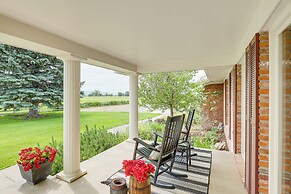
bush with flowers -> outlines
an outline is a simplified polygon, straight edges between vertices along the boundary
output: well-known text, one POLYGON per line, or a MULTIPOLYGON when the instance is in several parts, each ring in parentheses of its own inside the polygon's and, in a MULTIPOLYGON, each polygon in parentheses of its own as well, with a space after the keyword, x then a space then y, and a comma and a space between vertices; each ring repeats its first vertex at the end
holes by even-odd
POLYGON ((19 160, 17 160, 17 163, 23 166, 24 170, 24 171, 28 171, 32 168, 34 167, 36 168, 40 168, 43 163, 53 162, 57 151, 56 149, 52 148, 49 146, 45 146, 45 147, 42 151, 39 147, 31 148, 33 147, 26 148, 21 150, 18 155, 20 156, 19 160))
POLYGON ((146 164, 143 160, 137 159, 139 160, 125 160, 122 162, 123 166, 122 168, 125 170, 125 175, 128 176, 132 176, 136 178, 138 182, 145 182, 148 176, 155 171, 155 167, 151 164, 146 164))

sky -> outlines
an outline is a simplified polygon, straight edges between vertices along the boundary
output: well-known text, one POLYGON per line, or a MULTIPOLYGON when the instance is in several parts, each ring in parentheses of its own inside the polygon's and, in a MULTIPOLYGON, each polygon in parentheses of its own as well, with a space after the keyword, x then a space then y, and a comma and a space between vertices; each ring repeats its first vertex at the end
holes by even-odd
POLYGON ((129 91, 129 77, 124 75, 117 74, 110 70, 90 65, 84 64, 82 62, 81 67, 81 81, 85 81, 85 83, 82 88, 81 90, 87 92, 91 92, 95 90, 98 90, 104 93, 106 92, 108 93, 117 94, 118 92, 122 92, 129 91))
MULTIPOLYGON (((82 63, 81 68, 81 81, 85 81, 85 83, 82 88, 81 90, 86 92, 87 93, 91 92, 95 90, 98 90, 104 93, 106 92, 108 93, 117 94, 118 92, 122 92, 129 91, 129 77, 124 75, 114 73, 112 70, 109 70, 102 68, 82 63)), ((196 75, 196 79, 194 80, 199 80, 199 78, 205 76, 205 75, 204 71, 199 71, 196 75)))

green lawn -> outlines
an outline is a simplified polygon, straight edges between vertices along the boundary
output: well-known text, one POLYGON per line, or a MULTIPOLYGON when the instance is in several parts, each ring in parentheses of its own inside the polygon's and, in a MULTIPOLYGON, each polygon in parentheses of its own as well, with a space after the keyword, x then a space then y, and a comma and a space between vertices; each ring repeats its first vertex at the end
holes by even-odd
POLYGON ((80 100, 81 103, 88 102, 97 102, 95 101, 102 102, 118 101, 128 101, 129 99, 129 97, 127 96, 120 96, 122 97, 116 96, 98 96, 94 97, 87 97, 81 98, 81 102, 80 100))
MULTIPOLYGON (((60 111, 58 112, 52 112, 42 113, 44 117, 34 120, 24 120, 24 115, 17 118, 8 115, 4 116, 5 115, 0 116, 0 169, 5 168, 14 164, 18 156, 17 155, 19 151, 23 148, 31 146, 35 146, 39 142, 41 146, 46 145, 51 141, 52 136, 58 140, 62 140, 62 130, 63 126, 62 121, 62 114, 64 114, 60 111)), ((80 123, 81 132, 84 131, 86 124, 90 128, 94 126, 101 127, 103 126, 108 129, 114 127, 122 125, 127 124, 129 119, 129 113, 125 112, 81 112, 81 125, 80 123)), ((139 113, 139 120, 143 120, 152 117, 156 116, 159 114, 147 113, 139 113)))

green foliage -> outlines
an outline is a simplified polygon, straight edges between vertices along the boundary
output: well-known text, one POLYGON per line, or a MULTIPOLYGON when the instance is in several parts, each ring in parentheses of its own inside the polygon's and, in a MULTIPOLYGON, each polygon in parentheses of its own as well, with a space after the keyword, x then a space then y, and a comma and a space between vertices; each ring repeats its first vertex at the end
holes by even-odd
POLYGON ((151 140, 153 141, 155 137, 155 134, 154 136, 153 132, 157 132, 161 134, 162 134, 162 131, 163 133, 165 127, 165 123, 157 123, 153 122, 149 122, 141 125, 139 125, 139 137, 144 140, 151 140))
POLYGON ((139 100, 140 106, 144 106, 154 110, 160 109, 164 111, 170 109, 172 117, 174 111, 182 112, 188 110, 189 106, 194 107, 198 113, 204 99, 203 91, 205 87, 200 83, 196 83, 192 80, 196 73, 195 71, 191 72, 185 72, 177 72, 163 73, 149 74, 141 75, 139 81, 139 100))
MULTIPOLYGON (((120 133, 113 134, 103 127, 98 129, 94 126, 95 127, 91 129, 90 130, 86 124, 86 129, 82 134, 81 132, 80 141, 80 160, 83 161, 88 159, 114 146, 124 141, 128 138, 128 134, 118 134, 120 133)), ((57 142, 53 137, 51 143, 50 141, 50 146, 51 146, 58 149, 58 152, 55 158, 55 160, 52 169, 52 173, 50 174, 54 175, 63 170, 63 142, 61 141, 57 142)))
POLYGON ((195 137, 197 136, 191 138, 193 147, 202 148, 211 149, 211 146, 213 146, 205 142, 203 138, 199 137, 195 137))
POLYGON ((105 102, 101 102, 95 101, 97 102, 85 102, 80 104, 80 107, 83 108, 93 107, 104 106, 118 105, 129 104, 129 101, 113 101, 105 102))
POLYGON ((128 135, 126 134, 119 133, 113 134, 103 127, 97 129, 95 125, 94 128, 90 129, 86 125, 86 129, 81 135, 81 159, 82 161, 92 157, 93 156, 106 150, 122 142, 128 138, 128 135))
POLYGON ((118 101, 129 101, 129 97, 125 96, 120 97, 118 96, 92 96, 90 97, 85 97, 80 99, 81 104, 82 103, 87 102, 97 102, 95 101, 102 102, 118 101))
MULTIPOLYGON (((13 116, 10 114, 0 115, 0 170, 8 167, 15 164, 16 159, 17 161, 19 150, 20 150, 26 147, 34 147, 38 141, 42 145, 47 145, 51 141, 51 137, 54 136, 57 141, 63 140, 63 112, 59 111, 57 112, 42 112, 42 116, 38 119, 34 119, 30 120, 23 119, 23 114, 17 116, 13 116)), ((84 125, 94 126, 95 123, 97 128, 101 128, 103 125, 107 129, 123 125, 128 124, 129 120, 129 112, 80 112, 80 126, 81 134, 85 129, 84 125)), ((143 120, 157 116, 159 114, 149 113, 139 113, 139 120, 143 120)))
POLYGON ((49 145, 52 147, 57 149, 57 154, 56 154, 52 168, 51 176, 52 175, 54 175, 61 171, 62 171, 63 167, 63 142, 61 141, 57 141, 53 136, 51 142, 49 142, 49 145))
POLYGON ((10 109, 8 108, 16 109, 21 107, 25 107, 31 110, 37 110, 39 104, 41 103, 50 107, 57 107, 62 106, 63 84, 63 62, 55 57, 7 45, 1 44, 0 45, 0 106, 5 109, 10 109))
POLYGON ((124 96, 124 93, 122 92, 118 92, 118 96, 124 96))
POLYGON ((203 148, 212 149, 214 148, 214 144, 218 142, 220 137, 220 136, 217 132, 219 131, 217 127, 216 129, 215 127, 210 130, 212 131, 208 131, 203 135, 205 136, 194 136, 191 138, 192 144, 194 147, 198 147, 203 148))
POLYGON ((80 98, 86 97, 85 96, 85 92, 81 90, 82 86, 83 87, 85 83, 85 81, 83 81, 80 83, 80 98))
POLYGON ((102 96, 102 95, 101 91, 97 90, 94 91, 87 95, 90 96, 102 96))

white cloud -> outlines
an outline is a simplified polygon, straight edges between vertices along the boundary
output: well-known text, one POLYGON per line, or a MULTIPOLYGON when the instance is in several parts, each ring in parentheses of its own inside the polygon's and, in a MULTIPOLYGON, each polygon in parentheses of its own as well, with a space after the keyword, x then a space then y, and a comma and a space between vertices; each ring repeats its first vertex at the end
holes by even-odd
POLYGON ((110 70, 82 63, 81 68, 81 81, 85 81, 85 83, 83 87, 82 86, 82 90, 86 92, 91 91, 98 90, 102 92, 117 94, 118 92, 122 92, 129 91, 129 77, 124 75, 117 74, 110 70))

